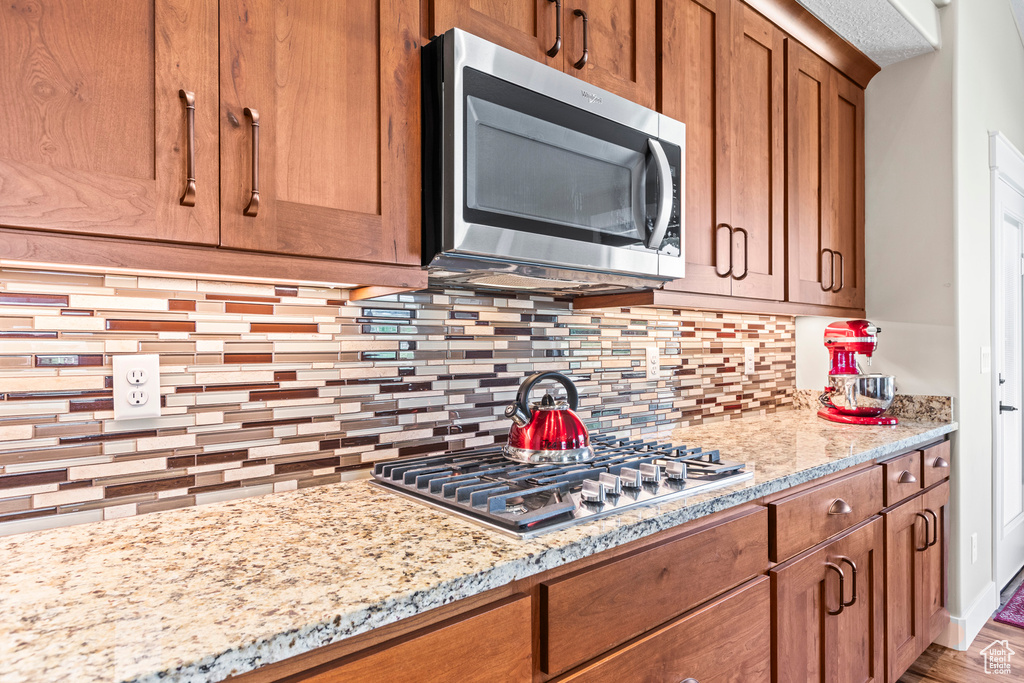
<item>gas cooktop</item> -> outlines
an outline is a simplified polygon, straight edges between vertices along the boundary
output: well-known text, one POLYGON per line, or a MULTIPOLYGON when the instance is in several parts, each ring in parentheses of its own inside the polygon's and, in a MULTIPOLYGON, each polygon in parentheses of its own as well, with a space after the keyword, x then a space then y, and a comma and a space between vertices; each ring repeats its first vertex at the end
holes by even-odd
POLYGON ((754 477, 745 464, 721 460, 720 452, 598 435, 590 439, 597 456, 589 462, 560 465, 525 465, 505 459, 499 446, 376 464, 372 475, 378 485, 517 538, 528 538, 630 509, 663 502, 746 481, 754 477))

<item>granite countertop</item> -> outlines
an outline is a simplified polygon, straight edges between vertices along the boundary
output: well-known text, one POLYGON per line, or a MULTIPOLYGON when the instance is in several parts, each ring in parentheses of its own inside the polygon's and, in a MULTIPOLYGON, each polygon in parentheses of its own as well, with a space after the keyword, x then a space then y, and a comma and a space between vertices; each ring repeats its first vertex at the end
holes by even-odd
POLYGON ((0 538, 0 683, 48 680, 99 681, 217 681, 487 590, 694 519, 880 457, 925 444, 957 429, 956 423, 904 421, 896 427, 845 426, 823 421, 805 409, 677 429, 671 441, 721 449, 727 457, 753 464, 754 480, 684 499, 627 512, 526 541, 512 539, 359 481, 110 521, 0 538))

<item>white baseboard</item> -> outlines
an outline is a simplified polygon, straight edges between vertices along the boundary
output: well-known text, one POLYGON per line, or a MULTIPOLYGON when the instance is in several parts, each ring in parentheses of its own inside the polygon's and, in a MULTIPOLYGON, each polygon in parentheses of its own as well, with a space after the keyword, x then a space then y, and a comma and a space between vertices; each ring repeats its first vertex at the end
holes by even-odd
POLYGON ((968 608, 963 616, 951 615, 951 620, 945 631, 934 641, 940 645, 962 651, 968 650, 980 631, 999 606, 999 592, 994 582, 990 582, 981 593, 968 608))

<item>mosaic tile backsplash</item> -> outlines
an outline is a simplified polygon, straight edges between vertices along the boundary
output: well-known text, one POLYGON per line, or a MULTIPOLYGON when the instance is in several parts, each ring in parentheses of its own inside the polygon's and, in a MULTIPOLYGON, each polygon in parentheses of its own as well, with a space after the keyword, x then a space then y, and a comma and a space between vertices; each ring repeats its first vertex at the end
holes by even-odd
POLYGON ((591 430, 647 437, 664 436, 675 426, 791 407, 795 385, 794 321, 790 317, 626 309, 573 312, 567 299, 436 290, 352 303, 341 289, 173 278, 0 269, 0 534, 100 520, 361 478, 375 461, 499 443, 506 439, 509 422, 500 414, 527 373, 552 369, 571 375, 581 392, 580 414, 591 430), (162 418, 115 422, 112 407, 112 356, 129 353, 160 353, 162 418), (660 349, 662 379, 645 379, 645 346, 660 349), (743 346, 755 346, 755 374, 742 375, 743 346))

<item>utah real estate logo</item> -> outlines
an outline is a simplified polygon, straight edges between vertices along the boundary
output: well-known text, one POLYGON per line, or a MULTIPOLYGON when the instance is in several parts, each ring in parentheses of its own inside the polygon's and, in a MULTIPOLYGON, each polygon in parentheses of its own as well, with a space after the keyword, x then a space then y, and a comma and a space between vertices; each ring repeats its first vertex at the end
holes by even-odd
POLYGON ((980 652, 984 658, 984 671, 986 674, 1007 675, 1011 673, 1011 659, 1015 652, 1010 648, 1007 640, 996 640, 980 652))

